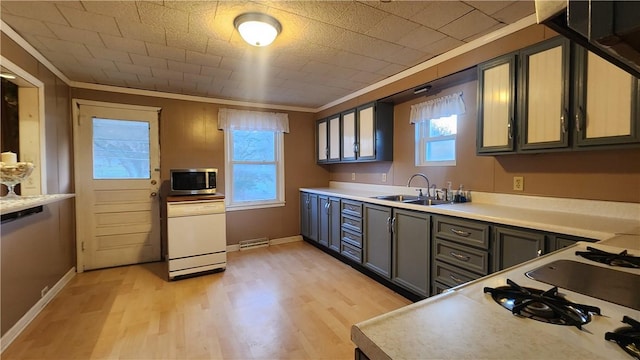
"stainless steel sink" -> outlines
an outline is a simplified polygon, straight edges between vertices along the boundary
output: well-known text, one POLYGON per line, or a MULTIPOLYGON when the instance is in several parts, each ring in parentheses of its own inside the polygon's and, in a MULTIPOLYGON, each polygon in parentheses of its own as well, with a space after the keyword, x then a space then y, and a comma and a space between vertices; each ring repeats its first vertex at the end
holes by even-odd
POLYGON ((451 203, 450 202, 442 200, 430 199, 423 198, 419 199, 411 200, 402 202, 410 204, 415 204, 429 206, 445 204, 451 203))
POLYGON ((374 198, 382 200, 394 201, 403 202, 417 200, 420 198, 418 196, 410 195, 383 195, 381 196, 375 196, 374 198))
POLYGON ((443 200, 439 200, 411 195, 383 195, 381 196, 375 196, 376 199, 392 201, 401 202, 409 204, 415 204, 428 206, 446 204, 449 202, 443 200))

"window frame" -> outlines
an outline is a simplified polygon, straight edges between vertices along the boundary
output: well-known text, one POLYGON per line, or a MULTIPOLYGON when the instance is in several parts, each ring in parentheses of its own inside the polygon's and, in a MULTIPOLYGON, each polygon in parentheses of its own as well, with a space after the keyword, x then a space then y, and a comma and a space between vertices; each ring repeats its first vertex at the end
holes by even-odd
POLYGON ((274 133, 274 151, 275 161, 233 161, 233 149, 234 139, 233 134, 235 130, 230 129, 224 131, 225 143, 225 202, 226 210, 231 211, 257 209, 285 206, 285 189, 284 166, 284 136, 283 132, 274 130, 250 130, 253 131, 262 131, 274 133), (276 163, 276 199, 272 200, 246 201, 241 201, 234 202, 233 167, 234 164, 254 164, 258 165, 276 163))
POLYGON ((455 116, 456 126, 456 133, 451 135, 431 137, 429 133, 431 121, 443 118, 445 117, 434 119, 428 119, 415 123, 415 166, 456 166, 457 162, 457 122, 460 115, 454 114, 447 117, 455 116), (445 160, 441 161, 427 160, 426 151, 428 144, 447 140, 454 140, 454 160, 445 160))

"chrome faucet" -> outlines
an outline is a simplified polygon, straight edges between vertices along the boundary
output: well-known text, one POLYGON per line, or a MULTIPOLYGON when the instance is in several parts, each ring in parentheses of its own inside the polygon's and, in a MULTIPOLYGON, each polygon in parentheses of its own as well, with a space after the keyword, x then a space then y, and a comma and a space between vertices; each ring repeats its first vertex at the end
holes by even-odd
POLYGON ((415 173, 417 174, 413 174, 409 179, 407 183, 407 187, 409 187, 411 186, 411 182, 413 179, 414 178, 418 176, 421 177, 426 180, 427 184, 427 197, 430 197, 430 189, 431 187, 430 182, 426 175, 425 175, 421 173, 415 173))

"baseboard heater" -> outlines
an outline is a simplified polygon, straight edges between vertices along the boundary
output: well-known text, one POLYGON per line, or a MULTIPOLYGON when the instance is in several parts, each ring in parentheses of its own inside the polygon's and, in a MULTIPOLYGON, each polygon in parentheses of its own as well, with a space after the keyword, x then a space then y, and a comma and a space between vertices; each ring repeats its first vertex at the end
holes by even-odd
POLYGON ((269 242, 268 238, 256 238, 258 239, 243 240, 239 242, 239 250, 242 251, 269 246, 269 242))

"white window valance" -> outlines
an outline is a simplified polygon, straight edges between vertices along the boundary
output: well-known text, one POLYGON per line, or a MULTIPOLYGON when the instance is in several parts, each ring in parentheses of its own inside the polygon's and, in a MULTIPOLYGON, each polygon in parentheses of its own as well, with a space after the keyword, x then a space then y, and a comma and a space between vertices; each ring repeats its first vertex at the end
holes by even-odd
POLYGON ((410 123, 413 124, 423 121, 456 115, 460 115, 465 113, 465 105, 462 98, 463 93, 459 92, 420 103, 411 106, 410 123))
POLYGON ((218 116, 218 128, 222 130, 255 130, 289 132, 289 127, 288 114, 284 113, 265 112, 220 108, 218 116))

